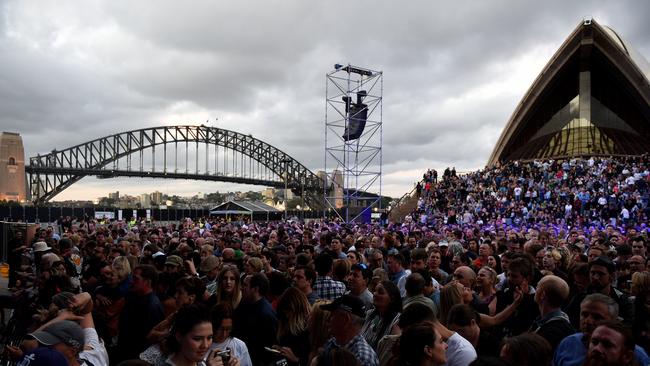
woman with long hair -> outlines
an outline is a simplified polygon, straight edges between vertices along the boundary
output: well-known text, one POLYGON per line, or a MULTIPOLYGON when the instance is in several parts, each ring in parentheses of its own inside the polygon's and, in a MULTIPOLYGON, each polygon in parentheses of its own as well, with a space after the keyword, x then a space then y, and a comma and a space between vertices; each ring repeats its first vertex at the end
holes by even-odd
POLYGON ((320 352, 320 348, 324 345, 329 338, 328 325, 331 314, 331 312, 321 308, 321 305, 325 305, 332 302, 328 300, 317 300, 313 305, 310 315, 308 325, 309 342, 311 347, 309 355, 309 359, 313 359, 320 352))
MULTIPOLYGON (((197 305, 188 305, 181 308, 178 312, 173 323, 170 334, 166 341, 166 346, 170 353, 163 365, 168 366, 208 366, 217 365, 220 357, 217 352, 213 351, 209 353, 213 337, 212 324, 208 313, 205 307, 197 305)), ((228 366, 239 364, 233 359, 234 362, 229 362, 228 366)))
POLYGON ((463 291, 458 284, 460 284, 456 281, 453 281, 448 284, 442 287, 440 291, 440 298, 439 319, 440 323, 447 326, 447 320, 448 314, 450 310, 453 306, 457 304, 461 304, 465 303, 463 300, 463 291))
MULTIPOLYGON (((159 365, 165 358, 163 356, 169 352, 165 347, 164 339, 169 337, 171 333, 171 328, 177 315, 177 311, 174 311, 152 329, 147 336, 147 341, 152 345, 140 354, 140 359, 147 361, 155 365, 159 365)), ((175 294, 174 298, 177 310, 186 306, 193 305, 200 301, 205 291, 205 287, 199 278, 192 276, 188 276, 178 280, 175 285, 175 294)))
POLYGON ((499 255, 495 254, 488 256, 488 261, 487 265, 491 268, 493 269, 499 274, 503 272, 501 263, 501 259, 499 255))
POLYGON ((409 327, 401 334, 399 342, 399 355, 397 359, 393 361, 393 365, 416 366, 439 366, 444 365, 447 361, 446 353, 447 345, 431 323, 425 322, 423 323, 409 327))
POLYGON ((390 334, 392 328, 396 325, 402 310, 402 301, 398 287, 392 281, 384 280, 377 284, 373 296, 373 301, 374 309, 368 311, 366 317, 361 333, 372 348, 377 349, 379 341, 383 336, 390 334))
POLYGON ((284 291, 277 303, 276 313, 278 318, 278 347, 276 347, 291 364, 296 365, 308 365, 310 347, 309 340, 308 325, 311 308, 307 299, 303 292, 294 287, 290 287, 284 291))
POLYGON ((235 266, 229 265, 224 265, 224 266, 217 277, 218 284, 216 294, 216 303, 228 302, 234 310, 236 309, 241 300, 241 282, 239 272, 235 266))
POLYGON ((211 311, 211 319, 213 330, 213 342, 209 349, 221 352, 230 352, 230 357, 238 360, 241 366, 252 366, 252 363, 247 346, 242 340, 231 336, 231 332, 233 327, 233 309, 229 303, 221 303, 214 306, 211 311))

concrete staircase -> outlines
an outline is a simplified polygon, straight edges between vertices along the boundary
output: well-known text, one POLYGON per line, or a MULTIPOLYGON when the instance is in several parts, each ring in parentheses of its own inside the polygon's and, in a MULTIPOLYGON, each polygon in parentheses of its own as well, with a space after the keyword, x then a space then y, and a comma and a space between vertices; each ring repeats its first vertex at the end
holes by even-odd
POLYGON ((410 192, 401 197, 396 206, 392 208, 389 214, 389 220, 393 222, 403 222, 404 218, 409 214, 417 207, 417 203, 418 199, 416 196, 415 188, 410 192))

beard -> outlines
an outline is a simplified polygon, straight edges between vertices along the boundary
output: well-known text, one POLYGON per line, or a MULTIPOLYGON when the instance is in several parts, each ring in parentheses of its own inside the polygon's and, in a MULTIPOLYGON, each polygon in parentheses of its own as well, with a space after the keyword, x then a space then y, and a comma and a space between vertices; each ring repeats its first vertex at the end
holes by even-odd
MULTIPOLYGON (((583 366, 621 366, 632 365, 632 362, 625 362, 625 357, 619 357, 619 359, 613 362, 608 362, 606 356, 599 353, 593 353, 589 352, 583 366)), ((631 359, 634 360, 634 358, 631 359)))
POLYGON ((600 355, 596 355, 588 354, 583 366, 608 366, 608 362, 607 361, 604 357, 600 355))

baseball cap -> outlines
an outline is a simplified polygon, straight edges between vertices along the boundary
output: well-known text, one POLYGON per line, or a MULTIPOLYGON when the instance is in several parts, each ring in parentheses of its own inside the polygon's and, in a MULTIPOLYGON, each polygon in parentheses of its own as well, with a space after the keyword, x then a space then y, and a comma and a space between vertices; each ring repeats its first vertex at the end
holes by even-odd
POLYGON ((366 279, 370 280, 372 276, 372 273, 367 265, 363 263, 358 263, 351 266, 351 270, 359 270, 362 274, 363 278, 366 279))
POLYGON ((41 330, 28 334, 42 345, 51 346, 60 343, 64 343, 79 350, 83 348, 85 341, 84 332, 80 325, 72 321, 64 320, 49 325, 41 330))
POLYGON ((320 305, 320 308, 324 310, 333 311, 339 309, 343 310, 357 316, 361 317, 365 317, 366 313, 366 309, 364 304, 362 300, 355 296, 347 294, 349 295, 343 295, 339 297, 329 304, 320 305))
POLYGON ((182 266, 183 263, 182 258, 176 255, 171 255, 166 258, 165 265, 182 266))
POLYGON ((47 347, 41 347, 30 351, 24 354, 23 358, 15 365, 17 366, 68 366, 69 364, 64 355, 58 351, 47 347))

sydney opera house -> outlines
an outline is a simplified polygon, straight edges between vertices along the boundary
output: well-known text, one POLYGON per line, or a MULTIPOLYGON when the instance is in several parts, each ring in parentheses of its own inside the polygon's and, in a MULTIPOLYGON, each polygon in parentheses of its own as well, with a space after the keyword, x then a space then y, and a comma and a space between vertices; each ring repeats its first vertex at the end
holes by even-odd
POLYGON ((515 160, 548 159, 601 155, 610 156, 639 155, 650 152, 650 64, 613 30, 592 20, 585 20, 578 25, 547 64, 519 103, 505 127, 488 161, 488 165, 515 160))

